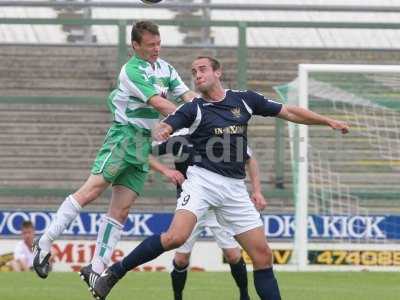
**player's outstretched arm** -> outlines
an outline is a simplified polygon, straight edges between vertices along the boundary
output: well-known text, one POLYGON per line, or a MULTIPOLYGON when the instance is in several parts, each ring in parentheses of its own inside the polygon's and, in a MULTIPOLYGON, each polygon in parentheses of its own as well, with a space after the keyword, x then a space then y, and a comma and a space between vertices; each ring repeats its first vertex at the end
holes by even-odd
POLYGON ((149 155, 149 164, 152 169, 168 178, 169 181, 175 184, 177 184, 181 185, 185 179, 185 178, 182 173, 176 170, 172 169, 158 161, 153 155, 149 155))
POLYGON ((262 193, 261 186, 260 178, 259 167, 257 160, 253 157, 250 157, 247 161, 246 163, 248 168, 248 171, 252 188, 251 199, 255 206, 257 210, 261 211, 262 210, 267 206, 267 202, 262 193))
POLYGON ((173 113, 176 109, 176 107, 173 103, 166 99, 158 95, 154 95, 148 100, 148 104, 149 104, 157 110, 163 115, 166 116, 173 113))
POLYGON ((349 125, 345 122, 333 119, 316 113, 310 110, 295 106, 287 105, 289 106, 283 106, 280 112, 277 116, 281 118, 295 123, 309 125, 326 125, 331 127, 332 129, 339 130, 344 134, 349 133, 349 125))

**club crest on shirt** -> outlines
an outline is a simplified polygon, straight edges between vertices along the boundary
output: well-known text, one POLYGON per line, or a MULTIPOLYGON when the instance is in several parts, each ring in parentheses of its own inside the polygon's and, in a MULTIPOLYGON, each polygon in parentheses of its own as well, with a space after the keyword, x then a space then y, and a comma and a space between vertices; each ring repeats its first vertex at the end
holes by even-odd
POLYGON ((240 118, 241 114, 241 112, 240 107, 236 107, 236 108, 231 109, 231 111, 234 117, 236 118, 240 118))

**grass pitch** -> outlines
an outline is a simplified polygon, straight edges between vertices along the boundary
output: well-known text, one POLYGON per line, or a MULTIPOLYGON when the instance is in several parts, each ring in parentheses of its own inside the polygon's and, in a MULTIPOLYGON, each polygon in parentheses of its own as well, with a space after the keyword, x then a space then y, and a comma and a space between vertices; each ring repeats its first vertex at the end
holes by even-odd
MULTIPOLYGON (((367 300, 371 299, 390 300, 400 299, 400 273, 345 272, 327 272, 301 273, 277 272, 277 276, 283 300, 331 300, 367 300)), ((39 279, 33 272, 27 273, 0 273, 0 300, 7 300, 87 300, 92 299, 85 285, 79 278, 78 274, 70 273, 51 273, 48 279, 44 280, 39 279)), ((118 284, 107 299, 112 300, 173 300, 168 273, 131 273, 118 284)), ((231 300, 238 299, 237 290, 230 273, 190 272, 184 293, 185 300, 231 300)), ((252 273, 249 273, 249 283, 251 299, 259 299, 256 295, 252 281, 252 273)))

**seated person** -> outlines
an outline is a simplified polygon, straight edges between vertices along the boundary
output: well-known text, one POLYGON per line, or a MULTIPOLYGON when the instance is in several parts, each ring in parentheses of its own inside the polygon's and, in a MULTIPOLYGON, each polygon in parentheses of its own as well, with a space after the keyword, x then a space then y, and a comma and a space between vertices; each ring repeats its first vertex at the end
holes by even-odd
POLYGON ((22 271, 28 271, 32 269, 33 259, 32 245, 35 234, 35 229, 33 223, 30 221, 24 221, 21 226, 21 232, 22 240, 18 242, 14 250, 14 257, 12 261, 8 262, 8 266, 9 265, 13 271, 21 272, 22 271))

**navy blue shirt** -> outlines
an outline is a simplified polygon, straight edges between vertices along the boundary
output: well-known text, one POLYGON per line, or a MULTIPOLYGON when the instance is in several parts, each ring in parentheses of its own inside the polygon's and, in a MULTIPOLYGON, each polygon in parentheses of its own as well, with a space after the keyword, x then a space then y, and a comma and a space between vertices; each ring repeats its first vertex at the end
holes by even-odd
MULTIPOLYGON (((152 154, 156 156, 161 156, 169 153, 175 155, 175 169, 182 173, 186 179, 187 177, 187 170, 190 165, 192 165, 193 157, 193 144, 190 143, 190 135, 183 135, 171 136, 167 141, 157 144, 152 147, 152 154)), ((246 153, 245 160, 246 161, 251 158, 252 152, 250 148, 248 148, 246 153)), ((182 188, 180 184, 177 184, 177 198, 179 198, 182 191, 182 188)))
POLYGON ((245 165, 247 149, 247 124, 252 115, 271 116, 276 116, 281 110, 282 104, 270 100, 259 94, 252 91, 241 91, 227 90, 225 97, 222 101, 216 102, 208 102, 201 98, 195 98, 192 102, 184 104, 177 109, 174 114, 170 115, 163 121, 171 126, 174 132, 179 129, 189 127, 190 140, 193 145, 193 149, 192 164, 222 175, 228 177, 241 179, 245 178, 245 165))

